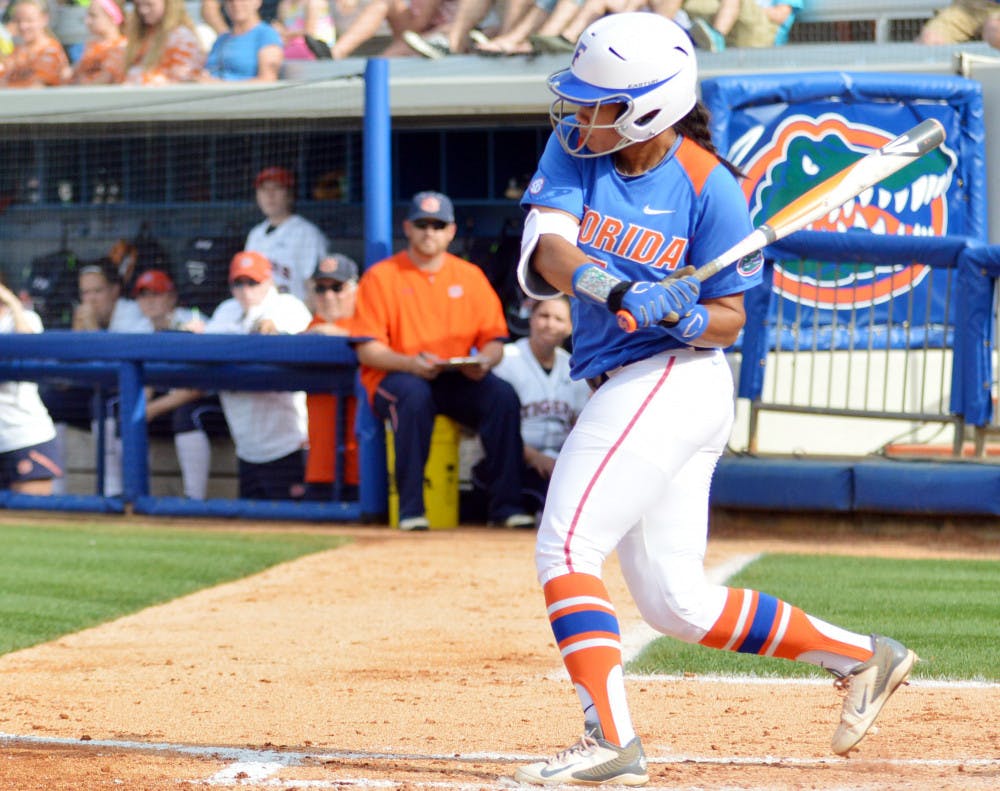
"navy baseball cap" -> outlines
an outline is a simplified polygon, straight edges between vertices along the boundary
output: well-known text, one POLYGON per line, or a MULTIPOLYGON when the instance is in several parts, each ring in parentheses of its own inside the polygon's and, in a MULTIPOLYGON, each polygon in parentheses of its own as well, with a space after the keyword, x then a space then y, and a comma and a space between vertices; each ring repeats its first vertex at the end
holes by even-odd
POLYGON ((442 193, 430 191, 418 192, 413 198, 407 217, 410 222, 423 219, 433 219, 449 223, 455 223, 453 204, 450 199, 442 193))
POLYGON ((355 261, 348 256, 338 253, 334 253, 321 260, 314 271, 312 276, 313 280, 332 280, 342 283, 357 279, 359 270, 355 261))

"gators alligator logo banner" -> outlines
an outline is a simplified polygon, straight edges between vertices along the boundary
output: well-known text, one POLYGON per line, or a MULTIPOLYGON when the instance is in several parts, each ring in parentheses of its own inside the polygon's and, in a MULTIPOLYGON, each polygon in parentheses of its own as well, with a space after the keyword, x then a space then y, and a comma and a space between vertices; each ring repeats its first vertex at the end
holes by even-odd
MULTIPOLYGON (((836 114, 811 115, 790 114, 765 138, 763 125, 755 125, 730 148, 730 156, 749 177, 742 182, 753 221, 756 226, 815 185, 888 142, 898 134, 853 121, 836 114)), ((943 145, 809 226, 809 230, 843 232, 856 229, 877 234, 936 236, 948 233, 948 193, 957 161, 953 152, 943 145)), ((773 291, 793 303, 822 309, 861 308, 880 304, 919 285, 927 277, 930 268, 918 262, 903 266, 848 265, 809 260, 774 264, 773 291)))

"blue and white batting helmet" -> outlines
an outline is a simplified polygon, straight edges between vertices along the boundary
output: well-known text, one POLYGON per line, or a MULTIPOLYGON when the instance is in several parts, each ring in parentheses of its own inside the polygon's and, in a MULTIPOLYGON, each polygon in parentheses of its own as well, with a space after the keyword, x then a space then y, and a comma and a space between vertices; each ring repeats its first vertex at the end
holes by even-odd
POLYGON ((548 87, 558 97, 549 108, 553 126, 565 150, 573 156, 588 157, 602 155, 583 150, 594 124, 581 124, 566 105, 598 107, 603 104, 623 103, 626 107, 610 126, 622 136, 622 142, 614 150, 654 137, 684 117, 696 103, 697 63, 692 42, 687 34, 678 24, 659 14, 647 12, 609 14, 593 23, 580 35, 570 67, 553 74, 548 81, 548 87), (579 132, 573 141, 573 130, 579 132))

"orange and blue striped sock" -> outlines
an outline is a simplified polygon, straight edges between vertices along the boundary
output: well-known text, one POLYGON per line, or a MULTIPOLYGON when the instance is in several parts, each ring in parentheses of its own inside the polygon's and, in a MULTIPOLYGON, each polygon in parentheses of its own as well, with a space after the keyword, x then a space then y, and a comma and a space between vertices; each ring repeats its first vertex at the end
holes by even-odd
POLYGON ((600 724, 605 740, 617 745, 628 743, 635 735, 625 696, 619 623, 605 586, 598 577, 580 573, 571 573, 554 578, 544 585, 544 591, 550 624, 569 675, 576 688, 588 720, 593 720, 588 708, 591 703, 600 724))
POLYGON ((700 643, 708 647, 809 662, 843 673, 872 656, 869 636, 849 632, 810 616, 800 609, 768 594, 748 589, 729 588, 726 601, 722 613, 700 643))

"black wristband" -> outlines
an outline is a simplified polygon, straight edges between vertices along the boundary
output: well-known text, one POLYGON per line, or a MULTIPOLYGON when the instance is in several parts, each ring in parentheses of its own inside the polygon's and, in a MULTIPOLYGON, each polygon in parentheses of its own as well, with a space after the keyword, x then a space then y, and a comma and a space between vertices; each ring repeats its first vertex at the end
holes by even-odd
POLYGON ((611 313, 617 313, 621 308, 624 295, 634 284, 635 281, 623 281, 614 286, 609 292, 606 304, 611 313))

